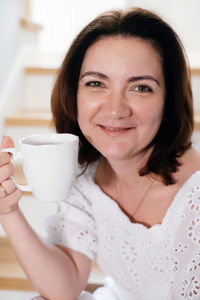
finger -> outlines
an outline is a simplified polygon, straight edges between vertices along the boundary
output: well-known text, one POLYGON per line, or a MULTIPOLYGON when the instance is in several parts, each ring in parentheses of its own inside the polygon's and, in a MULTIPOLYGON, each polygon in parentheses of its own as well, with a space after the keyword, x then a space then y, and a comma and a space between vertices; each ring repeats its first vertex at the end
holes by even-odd
MULTIPOLYGON (((1 188, 4 189, 4 192, 7 192, 5 193, 10 194, 14 192, 16 188, 16 186, 12 180, 10 179, 8 179, 6 180, 0 184, 0 191, 1 193, 1 188)), ((0 197, 1 199, 1 195, 0 197)))
POLYGON ((0 184, 0 199, 3 198, 8 195, 8 193, 6 189, 4 188, 2 184, 0 184))
MULTIPOLYGON (((0 145, 0 150, 2 150, 4 148, 10 147, 14 147, 14 143, 11 137, 7 136, 4 136, 2 142, 1 147, 0 145)), ((0 166, 7 164, 10 160, 11 155, 8 153, 1 153, 0 151, 0 166)))
POLYGON ((11 159, 11 157, 9 153, 6 153, 0 152, 0 166, 2 166, 9 163, 11 159))
POLYGON ((20 190, 16 189, 13 193, 1 199, 0 200, 0 213, 2 214, 6 214, 12 211, 14 206, 18 203, 22 195, 22 192, 20 190))
POLYGON ((14 175, 15 171, 15 166, 14 168, 13 164, 9 163, 8 164, 1 166, 0 179, 0 183, 1 183, 8 179, 12 176, 14 175))
POLYGON ((8 136, 4 136, 2 140, 1 149, 11 147, 13 147, 11 148, 15 147, 14 142, 12 138, 8 136))

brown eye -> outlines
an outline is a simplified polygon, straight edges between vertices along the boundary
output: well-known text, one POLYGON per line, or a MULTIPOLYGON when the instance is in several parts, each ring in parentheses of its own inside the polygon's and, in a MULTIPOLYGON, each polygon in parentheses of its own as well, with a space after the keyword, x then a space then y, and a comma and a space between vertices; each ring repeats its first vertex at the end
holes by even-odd
POLYGON ((141 85, 137 86, 134 90, 135 90, 142 93, 146 93, 153 92, 152 88, 146 85, 141 85))
POLYGON ((98 87, 102 87, 103 85, 101 82, 97 81, 90 81, 86 83, 86 86, 94 87, 94 88, 98 87))

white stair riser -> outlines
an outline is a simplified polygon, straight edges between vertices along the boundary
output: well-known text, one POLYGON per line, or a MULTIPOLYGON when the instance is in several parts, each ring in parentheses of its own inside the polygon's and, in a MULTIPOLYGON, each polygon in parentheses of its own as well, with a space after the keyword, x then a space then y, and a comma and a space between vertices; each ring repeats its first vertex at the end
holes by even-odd
POLYGON ((31 110, 35 111, 39 110, 50 111, 50 102, 51 94, 55 78, 55 75, 47 74, 26 74, 25 83, 24 97, 25 101, 24 100, 25 105, 24 109, 27 110, 31 111, 31 110))
POLYGON ((200 130, 194 130, 194 132, 192 138, 193 145, 194 145, 196 149, 198 149, 199 152, 200 150, 200 130))
POLYGON ((193 93, 194 105, 194 111, 196 112, 200 112, 200 76, 197 75, 193 75, 192 78, 192 89, 193 93))
POLYGON ((25 30, 26 29, 21 29, 20 37, 21 41, 20 40, 21 44, 32 45, 30 46, 37 45, 38 45, 38 34, 37 32, 33 32, 25 30))

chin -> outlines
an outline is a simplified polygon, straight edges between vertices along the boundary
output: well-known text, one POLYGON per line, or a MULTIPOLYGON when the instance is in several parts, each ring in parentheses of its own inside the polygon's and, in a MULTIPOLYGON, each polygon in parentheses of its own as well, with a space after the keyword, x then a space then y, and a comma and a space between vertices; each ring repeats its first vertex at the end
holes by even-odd
POLYGON ((129 157, 130 157, 129 153, 122 151, 103 151, 101 152, 104 157, 108 160, 115 160, 119 161, 124 160, 129 157))

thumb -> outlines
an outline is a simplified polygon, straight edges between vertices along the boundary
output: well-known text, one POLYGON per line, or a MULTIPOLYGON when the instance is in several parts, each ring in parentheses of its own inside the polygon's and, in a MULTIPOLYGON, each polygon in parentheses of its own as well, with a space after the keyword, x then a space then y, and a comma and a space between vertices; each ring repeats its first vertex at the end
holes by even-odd
POLYGON ((4 136, 2 140, 2 143, 0 149, 6 148, 9 147, 7 148, 14 147, 14 142, 12 138, 8 136, 4 136))

